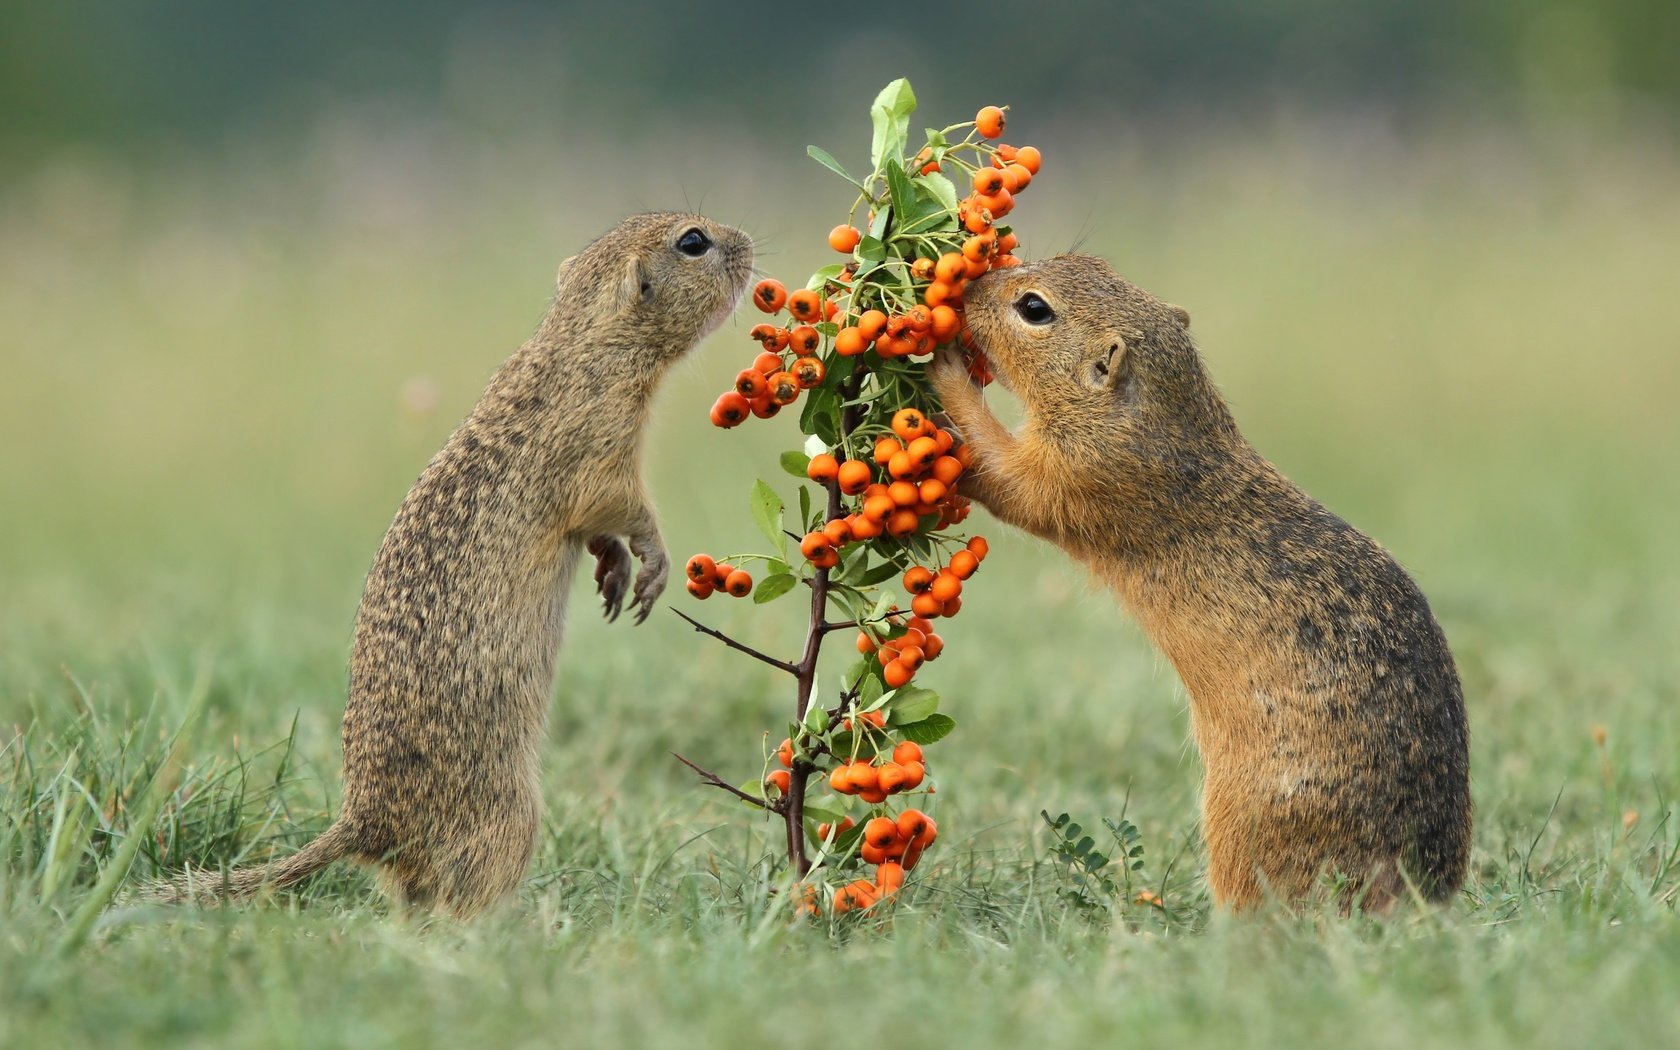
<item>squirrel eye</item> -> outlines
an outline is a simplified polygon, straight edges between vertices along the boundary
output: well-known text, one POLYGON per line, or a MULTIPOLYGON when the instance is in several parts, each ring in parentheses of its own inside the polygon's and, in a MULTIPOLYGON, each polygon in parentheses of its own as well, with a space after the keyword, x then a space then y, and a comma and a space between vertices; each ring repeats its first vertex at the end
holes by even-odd
POLYGON ((712 245, 710 238, 701 230, 697 228, 691 228, 681 235, 676 244, 677 250, 690 257, 698 257, 704 254, 712 245))
POLYGON ((1036 325, 1048 324, 1055 319, 1055 312, 1044 299, 1034 292, 1028 292, 1019 298, 1014 305, 1018 315, 1029 324, 1036 325))

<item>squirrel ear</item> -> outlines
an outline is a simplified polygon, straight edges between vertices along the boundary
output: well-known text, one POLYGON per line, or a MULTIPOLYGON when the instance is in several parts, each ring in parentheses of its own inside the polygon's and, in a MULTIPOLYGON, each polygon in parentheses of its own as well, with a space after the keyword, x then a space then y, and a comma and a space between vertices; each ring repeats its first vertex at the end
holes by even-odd
POLYGON ((653 290, 643 260, 638 256, 632 256, 626 262, 617 286, 614 290, 613 313, 618 314, 625 313, 634 306, 648 298, 653 290))
POLYGON ((1095 391, 1112 391, 1118 384, 1124 361, 1125 347, 1124 341, 1117 337, 1110 345, 1101 348, 1085 362, 1082 379, 1089 388, 1095 391))
POLYGON ((1189 329, 1191 321, 1189 312, 1184 308, 1178 305, 1168 304, 1168 309, 1178 321, 1181 327, 1185 329, 1189 329))
POLYGON ((556 287, 560 286, 569 267, 577 257, 574 255, 566 258, 560 263, 556 273, 555 279, 556 287))

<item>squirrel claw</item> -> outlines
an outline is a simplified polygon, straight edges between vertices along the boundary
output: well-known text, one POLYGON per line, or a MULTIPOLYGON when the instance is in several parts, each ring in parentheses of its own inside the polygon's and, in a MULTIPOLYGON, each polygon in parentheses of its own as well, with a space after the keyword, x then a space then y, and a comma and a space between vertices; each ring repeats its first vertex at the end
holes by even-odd
POLYGON ((639 625, 647 619, 669 580, 669 559, 662 545, 657 542, 637 543, 633 538, 632 546, 642 563, 641 571, 636 576, 632 604, 636 609, 635 624, 639 625))
POLYGON ((603 600, 603 614, 609 622, 616 621, 622 610, 631 575, 631 554, 622 541, 613 536, 600 536, 590 540, 587 550, 598 559, 594 578, 603 600))

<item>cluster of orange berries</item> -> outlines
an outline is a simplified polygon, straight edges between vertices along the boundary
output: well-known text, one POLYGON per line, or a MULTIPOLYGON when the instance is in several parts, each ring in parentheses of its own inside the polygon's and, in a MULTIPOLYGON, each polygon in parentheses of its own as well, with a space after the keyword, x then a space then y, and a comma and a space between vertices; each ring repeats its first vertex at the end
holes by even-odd
MULTIPOLYGON (((827 371, 819 355, 823 339, 813 323, 802 323, 790 329, 767 324, 756 325, 748 334, 763 347, 751 365, 737 374, 734 388, 720 396, 711 408, 711 423, 722 428, 735 427, 751 415, 768 419, 797 400, 800 392, 820 385, 827 371)), ((839 309, 832 300, 819 300, 815 293, 804 289, 789 296, 781 282, 768 278, 755 288, 753 299, 765 309, 768 302, 778 311, 784 303, 799 316, 814 322, 832 318, 839 309)))
POLYGON ((855 795, 871 805, 880 805, 891 795, 913 790, 921 786, 927 773, 921 746, 911 741, 903 741, 894 748, 889 760, 870 760, 858 759, 839 764, 829 774, 830 787, 840 794, 855 795))
POLYGON ((915 867, 921 856, 937 839, 937 823, 920 809, 904 809, 896 818, 883 815, 871 818, 864 825, 859 853, 864 862, 876 865, 876 879, 858 879, 839 887, 834 894, 832 910, 837 914, 865 909, 894 894, 902 886, 906 871, 915 867))
POLYGON ((752 592, 754 581, 749 572, 716 561, 708 555, 698 554, 689 559, 686 565, 687 587, 690 594, 699 599, 709 598, 714 591, 721 591, 733 597, 745 597, 752 592))

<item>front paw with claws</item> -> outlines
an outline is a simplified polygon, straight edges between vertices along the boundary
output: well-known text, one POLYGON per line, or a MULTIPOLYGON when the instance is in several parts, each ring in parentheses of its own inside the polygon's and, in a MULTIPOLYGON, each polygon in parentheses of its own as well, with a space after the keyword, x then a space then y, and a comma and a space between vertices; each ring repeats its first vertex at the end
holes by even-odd
POLYGON ((638 610, 634 623, 640 624, 646 620, 659 596, 663 591, 669 578, 669 558, 659 537, 631 538, 631 548, 643 565, 635 580, 633 605, 638 610))
POLYGON ((609 621, 615 621, 622 611, 624 600, 630 584, 632 569, 631 552, 620 539, 612 536, 597 536, 589 541, 587 549, 597 560, 595 581, 604 603, 603 613, 609 621))

